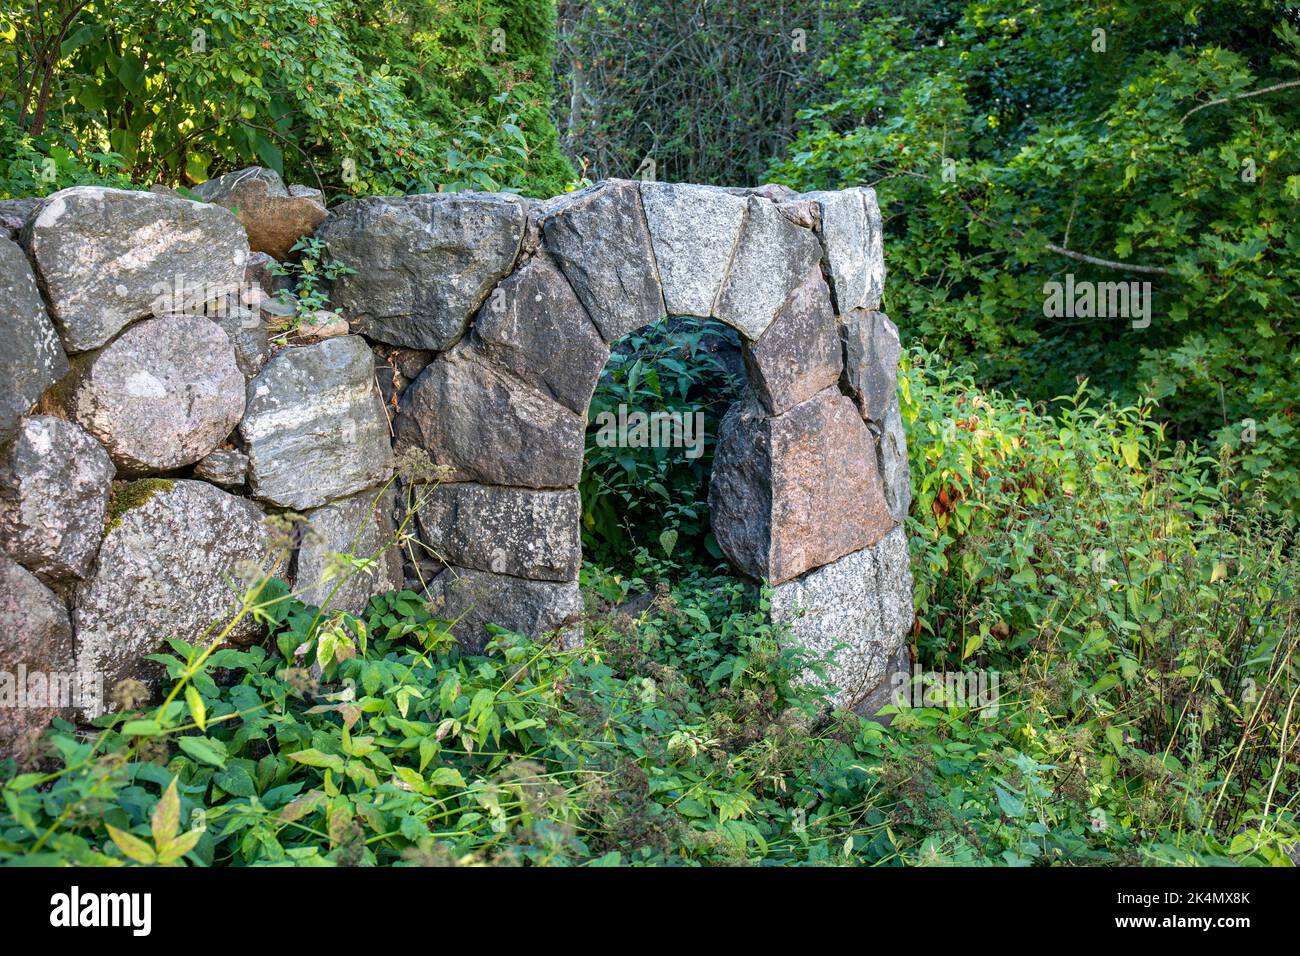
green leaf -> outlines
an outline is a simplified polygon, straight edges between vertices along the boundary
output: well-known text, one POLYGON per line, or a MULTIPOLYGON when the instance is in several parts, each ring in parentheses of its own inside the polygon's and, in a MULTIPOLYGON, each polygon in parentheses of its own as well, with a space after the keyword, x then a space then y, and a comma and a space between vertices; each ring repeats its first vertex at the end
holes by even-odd
POLYGON ((224 768, 227 757, 227 753, 224 744, 217 740, 201 736, 184 736, 177 739, 178 745, 187 755, 200 762, 209 764, 218 768, 224 768))
POLYGON ((203 836, 203 830, 191 830, 169 842, 166 846, 160 847, 158 854, 158 863, 166 865, 174 862, 179 859, 193 848, 203 836))
POLYGON ((326 754, 314 747, 304 750, 289 754, 288 759, 307 766, 330 769, 336 772, 343 772, 344 762, 340 756, 326 754))
POLYGON ((157 720, 133 720, 125 723, 121 729, 122 736, 158 736, 164 732, 157 720))
POLYGON ((157 857, 153 848, 146 842, 109 824, 105 824, 111 838, 124 855, 137 862, 147 865, 152 865, 157 862, 157 857))
POLYGON ((206 732, 206 709, 199 691, 190 683, 186 688, 186 698, 192 718, 201 731, 206 732))
POLYGON ((174 776, 154 809, 151 819, 151 830, 155 846, 162 847, 172 839, 179 830, 180 818, 180 804, 177 788, 177 781, 174 776))

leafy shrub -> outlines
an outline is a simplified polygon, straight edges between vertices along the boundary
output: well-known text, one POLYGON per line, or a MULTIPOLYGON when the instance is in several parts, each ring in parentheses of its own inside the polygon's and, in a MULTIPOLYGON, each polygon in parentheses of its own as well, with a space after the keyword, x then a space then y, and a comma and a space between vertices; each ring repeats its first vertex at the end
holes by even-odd
POLYGON ((8 36, 0 62, 0 106, 7 138, 19 138, 28 152, 0 183, 0 195, 45 193, 80 181, 107 164, 133 182, 194 183, 252 162, 332 193, 402 193, 464 188, 525 190, 546 196, 562 190, 573 174, 559 150, 548 114, 554 7, 546 0, 435 4, 425 0, 221 0, 197 8, 138 0, 88 5, 61 0, 16 9, 0 20, 0 35, 8 36), (29 175, 32 160, 42 171, 44 155, 59 160, 53 180, 29 175))
POLYGON ((1262 483, 1268 509, 1298 511, 1300 437, 1293 420, 1300 387, 1300 302, 1295 231, 1286 227, 1300 200, 1297 76, 1300 42, 1294 8, 1251 0, 1221 0, 1193 7, 1175 2, 1118 2, 1096 9, 1064 1, 974 0, 915 17, 893 10, 864 22, 859 42, 842 44, 821 65, 830 94, 805 114, 799 137, 771 172, 797 188, 837 188, 857 183, 876 185, 885 214, 890 274, 886 304, 907 339, 976 363, 980 382, 1040 401, 1073 390, 1076 376, 1087 376, 1103 396, 1128 404, 1153 394, 1172 437, 1248 447, 1235 478, 1248 495, 1262 483), (1069 273, 1081 281, 1150 281, 1154 298, 1149 328, 1135 329, 1122 319, 1051 318, 1044 315, 1044 285, 1069 273))
POLYGON ((584 546, 589 556, 604 563, 625 565, 634 549, 649 546, 688 561, 711 561, 723 557, 710 530, 706 497, 720 417, 739 395, 741 380, 720 357, 720 348, 738 355, 736 333, 713 321, 678 316, 634 332, 617 342, 591 402, 582 482, 584 546), (701 414, 704 426, 697 455, 684 447, 625 447, 601 444, 599 423, 604 415, 618 417, 620 405, 630 413, 665 413, 693 421, 701 414))
MULTIPOLYGON (((1232 459, 1226 449, 1217 461, 1192 447, 1165 445, 1153 405, 1091 407, 1082 385, 1057 417, 975 387, 969 370, 953 370, 919 348, 907 354, 903 393, 916 493, 912 524, 920 657, 935 669, 1000 671, 1003 699, 993 720, 966 721, 961 739, 980 748, 979 775, 995 783, 1007 824, 975 839, 957 813, 926 839, 932 856, 964 859, 996 837, 1007 862, 1077 858, 1134 862, 1190 862, 1222 856, 1285 863, 1278 846, 1296 841, 1296 818, 1287 796, 1297 784, 1296 737, 1288 719, 1300 689, 1294 653, 1300 640, 1300 581, 1294 523, 1270 518, 1260 491, 1240 509, 1233 508, 1232 459)), ((899 718, 945 734, 954 728, 951 714, 899 718)))

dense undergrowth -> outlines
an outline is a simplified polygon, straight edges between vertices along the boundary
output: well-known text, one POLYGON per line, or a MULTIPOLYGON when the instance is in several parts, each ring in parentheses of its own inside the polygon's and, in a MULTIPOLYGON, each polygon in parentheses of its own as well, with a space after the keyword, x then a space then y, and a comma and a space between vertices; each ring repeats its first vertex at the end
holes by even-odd
MULTIPOLYGON (((248 592, 241 613, 262 616, 272 633, 264 645, 242 649, 173 643, 160 660, 173 688, 161 704, 142 705, 143 688, 118 687, 121 710, 89 734, 63 722, 50 733, 41 765, 4 770, 0 863, 375 864, 1287 864, 1296 844, 1297 573, 1290 529, 1267 520, 1261 501, 1232 499, 1232 463, 1162 444, 1148 408, 1070 406, 1058 417, 978 389, 962 374, 915 350, 906 358, 902 392, 916 478, 912 534, 918 618, 914 641, 921 667, 986 676, 978 698, 923 682, 888 726, 828 710, 797 676, 806 666, 764 621, 762 592, 649 545, 619 574, 589 564, 582 575, 589 609, 584 648, 565 651, 501 631, 482 657, 462 656, 444 625, 409 592, 377 597, 361 618, 302 606, 273 578, 248 592)), ((339 562, 338 573, 365 573, 365 562, 339 562)))

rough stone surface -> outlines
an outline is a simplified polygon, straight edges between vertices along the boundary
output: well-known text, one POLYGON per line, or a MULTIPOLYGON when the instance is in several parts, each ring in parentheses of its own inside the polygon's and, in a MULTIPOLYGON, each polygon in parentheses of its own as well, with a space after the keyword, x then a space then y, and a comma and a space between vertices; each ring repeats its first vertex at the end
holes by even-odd
POLYGON ((495 367, 474 349, 463 346, 434 360, 404 394, 396 423, 397 449, 426 448, 434 465, 445 467, 445 479, 538 489, 576 487, 581 475, 586 419, 534 388, 495 367))
POLYGON ((533 581, 478 570, 449 567, 431 581, 426 591, 432 614, 438 618, 453 621, 452 631, 464 651, 471 654, 480 654, 491 637, 485 626, 490 623, 540 639, 560 630, 557 641, 561 647, 573 647, 581 638, 577 624, 583 612, 583 603, 577 582, 560 583, 533 581))
POLYGON ((575 412, 584 415, 599 377, 609 356, 609 349, 559 269, 543 256, 537 256, 516 271, 494 290, 474 320, 474 336, 481 350, 496 365, 575 412))
POLYGON ((266 321, 259 308, 246 306, 236 300, 235 296, 230 296, 208 315, 227 335, 235 352, 236 364, 246 380, 256 376, 270 359, 271 349, 266 321))
POLYGON ((24 420, 14 440, 0 451, 0 548, 48 583, 83 577, 98 548, 115 469, 103 447, 77 425, 51 416, 36 415, 24 420))
POLYGON ((0 759, 12 756, 23 766, 31 756, 39 735, 70 701, 60 699, 57 691, 62 681, 72 682, 75 667, 72 630, 66 609, 56 596, 30 573, 0 553, 0 759), (52 683, 56 690, 52 696, 49 692, 52 683))
POLYGON ((643 183, 640 188, 654 254, 663 288, 664 305, 670 315, 711 316, 738 238, 746 209, 746 199, 712 187, 669 183, 643 183))
POLYGON ((544 245, 559 265, 607 343, 611 343, 626 334, 666 316, 663 296, 637 182, 610 180, 544 204, 540 213, 544 245))
POLYGON ((195 464, 192 475, 198 479, 204 480, 230 491, 241 491, 246 483, 249 461, 247 455, 235 448, 218 448, 195 464))
POLYGON ((374 489, 305 512, 311 529, 297 553, 294 592, 306 603, 322 606, 327 600, 329 609, 359 614, 365 609, 371 596, 401 589, 403 580, 401 552, 396 542, 392 519, 394 488, 390 485, 382 490, 374 489), (331 554, 343 554, 374 561, 374 565, 362 570, 344 569, 337 577, 327 578, 331 554))
POLYGON ((419 519, 422 539, 436 557, 448 565, 507 574, 523 578, 564 582, 576 580, 581 560, 579 529, 581 507, 577 491, 541 491, 486 486, 472 483, 444 483, 422 492, 419 519))
POLYGON ((99 353, 81 370, 68 409, 89 433, 104 444, 116 465, 127 475, 167 471, 196 462, 218 446, 234 429, 243 413, 245 380, 237 365, 235 351, 223 329, 208 319, 196 316, 169 316, 136 323, 99 353))
POLYGON ((712 526, 721 549, 742 572, 778 584, 877 542, 893 526, 878 473, 873 438, 850 400, 832 388, 776 417, 767 417, 756 401, 743 402, 732 408, 721 424, 709 492, 712 526))
POLYGON ((303 510, 382 484, 391 474, 393 459, 387 418, 373 379, 373 355, 360 336, 343 336, 305 347, 287 349, 277 354, 248 386, 247 410, 239 426, 239 435, 249 457, 249 488, 254 497, 281 507, 303 510))
MULTIPOLYGON (((141 658, 164 648, 166 639, 174 636, 195 644, 217 638, 231 620, 240 602, 239 567, 245 562, 262 560, 266 541, 261 512, 255 505, 201 481, 180 480, 152 485, 141 483, 123 493, 134 498, 109 529, 87 582, 78 588, 73 616, 78 671, 102 676, 106 693, 126 677, 148 680, 155 671, 141 658)), ((225 638, 234 644, 250 641, 260 634, 259 626, 246 614, 225 638)))
POLYGON ((911 676, 912 657, 909 645, 904 641, 891 658, 886 661, 885 673, 875 687, 855 703, 854 709, 859 715, 875 721, 885 726, 892 725, 894 715, 880 715, 878 711, 887 706, 899 707, 900 703, 906 701, 906 688, 911 676))
POLYGON ((248 167, 200 184, 193 190, 203 201, 236 210, 239 221, 245 226, 251 251, 266 253, 280 260, 289 258, 292 246, 305 236, 311 235, 326 217, 326 210, 318 190, 302 190, 292 195, 277 172, 261 167, 248 167))
POLYGON ((791 223, 771 201, 752 196, 748 199, 745 219, 728 274, 719 298, 715 314, 718 319, 737 328, 749 341, 756 341, 763 333, 794 290, 806 277, 810 269, 820 258, 821 250, 813 231, 791 223))
POLYGON ((0 237, 15 239, 21 231, 31 213, 41 203, 41 197, 25 197, 16 199, 0 200, 0 237))
POLYGON ((898 404, 896 400, 885 414, 883 429, 878 439, 878 452, 879 468, 883 484, 886 503, 890 513, 895 521, 901 523, 905 520, 911 504, 910 473, 905 433, 898 404))
POLYGON ((882 239, 882 222, 874 190, 864 187, 831 192, 816 192, 805 194, 803 198, 814 200, 821 206, 819 235, 823 244, 837 310, 842 315, 854 309, 879 309, 885 276, 882 239))
POLYGON ((815 264, 758 341, 744 350, 748 382, 769 413, 780 414, 837 382, 841 374, 842 354, 836 328, 836 319, 819 265, 815 264))
POLYGON ((840 333, 843 344, 844 370, 842 382, 844 390, 853 398, 864 418, 877 425, 883 423, 886 412, 896 401, 898 361, 902 352, 898 330, 884 313, 855 310, 843 318, 840 333))
POLYGON ((370 197, 351 201, 333 209, 316 234, 327 243, 329 254, 357 271, 334 281, 330 305, 357 326, 359 332, 375 340, 416 349, 447 350, 461 338, 471 315, 478 309, 491 289, 509 272, 517 257, 525 219, 524 205, 512 197, 490 194, 437 194, 400 197, 370 197))
POLYGON ((375 356, 375 374, 382 398, 391 419, 396 416, 401 396, 407 387, 427 367, 434 354, 428 351, 380 345, 371 346, 375 356))
POLYGON ((150 315, 157 295, 179 287, 204 303, 220 292, 234 292, 242 282, 249 251, 244 229, 229 211, 220 207, 152 193, 84 186, 59 191, 45 199, 23 230, 22 239, 36 264, 38 278, 50 304, 51 315, 69 353, 99 348, 128 323, 150 315))
POLYGON ((0 337, 4 344, 0 352, 0 444, 13 437, 21 417, 27 413, 45 391, 68 371, 68 361, 43 304, 30 264, 19 245, 0 237, 0 337))
MULTIPOLYGON (((786 640, 821 657, 828 654, 827 683, 839 707, 853 708, 861 705, 882 684, 913 622, 912 583, 908 545, 902 528, 895 528, 874 546, 854 553, 771 590, 772 621, 789 626, 786 640)), ((810 672, 804 680, 816 680, 810 672)))

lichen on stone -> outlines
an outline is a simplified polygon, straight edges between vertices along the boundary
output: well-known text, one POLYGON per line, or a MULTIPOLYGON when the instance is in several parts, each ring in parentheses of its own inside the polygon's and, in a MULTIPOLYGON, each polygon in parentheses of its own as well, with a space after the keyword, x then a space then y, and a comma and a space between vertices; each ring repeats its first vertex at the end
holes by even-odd
POLYGON ((157 494, 171 491, 175 486, 175 480, 158 478, 147 478, 126 483, 115 491, 110 501, 106 517, 105 536, 117 528, 126 512, 141 506, 157 494))

